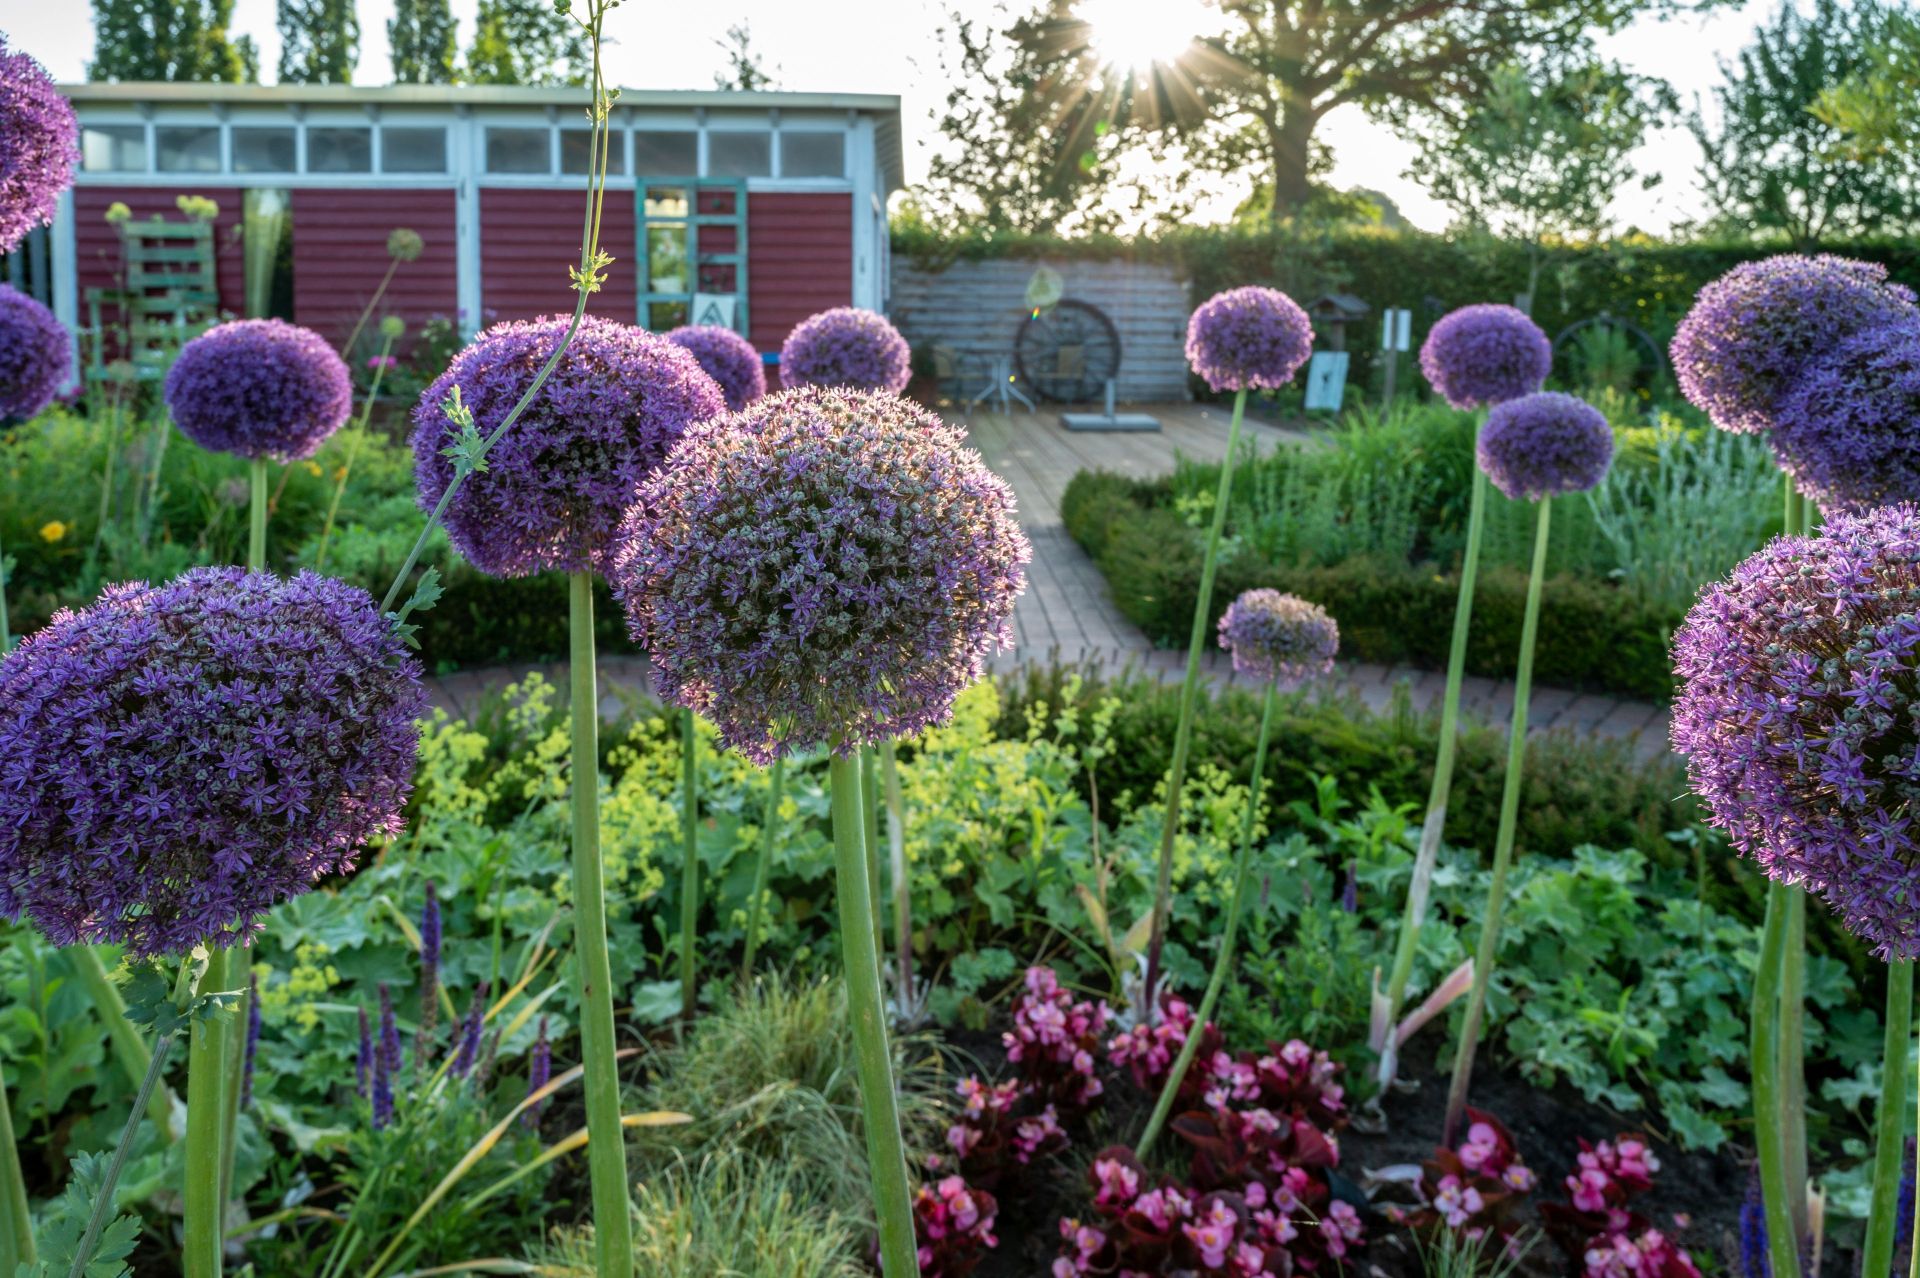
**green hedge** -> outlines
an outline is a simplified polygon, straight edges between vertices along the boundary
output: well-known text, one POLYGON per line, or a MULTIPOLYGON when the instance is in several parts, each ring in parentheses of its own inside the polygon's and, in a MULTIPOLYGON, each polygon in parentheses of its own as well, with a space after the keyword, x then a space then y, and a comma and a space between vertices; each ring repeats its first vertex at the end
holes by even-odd
MULTIPOLYGON (((1198 538, 1168 506, 1168 481, 1140 481, 1102 472, 1080 472, 1069 484, 1060 502, 1064 524, 1102 570, 1119 610, 1162 646, 1183 645, 1190 631, 1203 552, 1198 538)), ((1323 604, 1340 624, 1343 654, 1366 662, 1445 668, 1457 595, 1457 576, 1369 558, 1316 567, 1279 566, 1245 551, 1225 557, 1219 567, 1213 603, 1215 618, 1238 593, 1257 586, 1282 589, 1323 604)), ((1546 685, 1654 699, 1671 695, 1668 639, 1676 619, 1603 582, 1562 574, 1546 582, 1535 664, 1537 680, 1546 685)), ((1480 573, 1469 640, 1468 670, 1491 678, 1513 676, 1527 585, 1525 574, 1509 567, 1490 566, 1480 573)))

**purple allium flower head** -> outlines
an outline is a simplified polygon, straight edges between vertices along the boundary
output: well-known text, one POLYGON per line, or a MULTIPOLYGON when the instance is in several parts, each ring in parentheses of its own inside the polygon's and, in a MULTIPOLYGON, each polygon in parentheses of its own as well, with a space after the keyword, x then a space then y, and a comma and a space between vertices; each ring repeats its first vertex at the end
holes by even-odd
POLYGON ((679 327, 665 334, 667 340, 689 351, 701 367, 722 390, 728 411, 738 411, 766 394, 767 388, 763 362, 759 354, 747 340, 729 328, 712 325, 679 327))
POLYGON ((1591 490, 1606 477, 1615 446, 1611 427, 1603 413, 1577 396, 1556 392, 1538 392, 1494 404, 1479 432, 1476 450, 1478 464, 1500 491, 1514 500, 1537 500, 1547 496, 1591 490))
POLYGON ((8 286, 0 285, 0 419, 36 417, 57 395, 72 372, 72 345, 68 332, 49 309, 33 298, 8 286))
MULTIPOLYGON (((538 1020, 536 1038, 530 1053, 528 1072, 528 1091, 530 1096, 538 1092, 551 1080, 552 1070, 551 1046, 548 1037, 548 1024, 546 1015, 542 1015, 538 1020)), ((540 1112, 547 1102, 543 1099, 530 1104, 523 1113, 521 1122, 529 1128, 537 1128, 540 1112)))
POLYGON ((26 915, 55 944, 124 942, 135 959, 183 954, 197 944, 229 945, 258 929, 258 916, 324 877, 351 868, 365 839, 399 830, 417 751, 416 717, 426 709, 419 668, 364 590, 306 571, 289 580, 227 568, 197 568, 159 588, 136 583, 111 587, 87 610, 62 611, 0 661, 0 917, 26 915))
POLYGON ((1552 343, 1533 320, 1515 307, 1501 304, 1473 304, 1451 311, 1434 324, 1421 346, 1418 362, 1424 376, 1451 406, 1461 409, 1488 406, 1539 391, 1552 369, 1552 343))
POLYGON ((1219 644, 1230 653, 1235 672, 1268 681, 1290 690, 1311 679, 1331 673, 1340 638, 1336 621, 1320 606, 1274 589, 1259 588, 1245 591, 1228 606, 1218 623, 1219 644))
POLYGON ((1846 337, 1811 358, 1779 402, 1770 441, 1783 468, 1793 476, 1797 487, 1827 512, 1864 510, 1901 501, 1920 501, 1920 309, 1886 324, 1869 327, 1846 337))
POLYGON ((1773 427, 1778 402, 1814 353, 1866 328, 1877 326, 1913 309, 1914 292, 1889 281, 1884 266, 1832 256, 1781 255, 1739 265, 1701 290, 1677 330, 1669 351, 1681 392, 1719 428, 1736 433, 1761 433, 1773 427))
POLYGON ((449 1069, 453 1076, 463 1078, 471 1073, 478 1058, 486 1003, 490 992, 490 983, 483 981, 470 1002, 468 1011, 462 1023, 455 1056, 449 1069))
MULTIPOLYGON (((444 516, 453 543, 481 572, 516 578, 547 570, 604 571, 604 557, 636 485, 660 463, 689 425, 725 411, 723 393, 686 349, 633 326, 588 315, 533 403, 486 455, 487 469, 465 479, 444 516)), ((423 394, 413 413, 416 475, 422 509, 432 510, 454 475, 453 461, 443 451, 459 434, 441 407, 457 384, 481 436, 488 436, 520 400, 568 327, 568 318, 501 323, 482 332, 423 394)))
POLYGON ((783 343, 779 364, 783 387, 815 386, 857 390, 900 392, 911 379, 909 346, 897 329, 880 314, 857 307, 839 307, 820 312, 797 324, 783 343))
POLYGON ((662 696, 712 718, 726 743, 757 762, 825 742, 845 749, 913 733, 946 717, 957 694, 980 675, 987 654, 1008 642, 1008 624, 1031 548, 1014 519, 1012 493, 955 431, 892 394, 807 389, 772 394, 741 413, 697 426, 642 488, 623 526, 609 577, 626 609, 632 633, 656 662, 662 696))
POLYGON ((1675 751, 1687 757, 1690 785, 1739 852, 1753 858, 1767 875, 1823 895, 1847 927, 1890 961, 1920 955, 1920 864, 1913 825, 1920 802, 1920 698, 1913 689, 1920 664, 1920 507, 1902 503, 1861 514, 1837 514, 1816 537, 1779 538, 1704 592, 1673 641, 1678 688, 1670 730, 1675 751))
POLYGON ((364 1005, 358 1008, 359 1039, 356 1060, 356 1091, 363 1098, 369 1098, 374 1056, 374 1048, 369 1019, 366 1009, 364 1005))
POLYGON ((262 1013, 259 995, 257 974, 251 974, 249 980, 248 1009, 241 1081, 240 1106, 244 1109, 250 1107, 253 1093, 253 1083, 258 1045, 262 1024, 262 1013))
POLYGON ((1190 317, 1185 352, 1194 371, 1215 391, 1277 388, 1288 384, 1310 356, 1313 337, 1310 320, 1303 309, 1282 291, 1266 287, 1248 286, 1220 292, 1199 306, 1190 317))
POLYGON ((59 196, 72 184, 74 167, 79 158, 77 121, 73 110, 42 66, 26 53, 8 51, 4 36, 0 34, 0 253, 11 253, 34 228, 51 224, 59 196))
POLYGON ((252 459, 268 458, 282 462, 311 456, 346 420, 353 406, 350 374, 338 354, 314 331, 274 319, 249 319, 220 324, 185 344, 163 383, 165 399, 174 420, 184 434, 204 448, 252 459))

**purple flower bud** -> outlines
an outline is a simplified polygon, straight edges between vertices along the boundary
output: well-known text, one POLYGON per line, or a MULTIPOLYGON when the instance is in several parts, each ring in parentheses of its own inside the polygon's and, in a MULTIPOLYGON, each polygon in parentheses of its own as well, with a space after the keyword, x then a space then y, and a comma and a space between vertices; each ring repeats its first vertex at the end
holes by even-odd
POLYGON ((902 392, 911 378, 909 344, 886 318, 872 311, 854 307, 839 307, 820 312, 797 324, 783 343, 779 366, 783 386, 789 389, 806 386, 863 391, 902 392))
POLYGON ((1217 623, 1220 646, 1230 652, 1235 672, 1269 681, 1286 690, 1332 671, 1339 644, 1338 624, 1319 606, 1273 589, 1259 588, 1244 592, 1230 604, 1217 623))
POLYGON ((350 374, 338 354, 315 331, 274 319, 252 319, 220 324, 185 344, 163 383, 166 403, 179 429, 201 447, 253 459, 266 458, 283 461, 308 457, 347 420, 353 404, 350 374))
POLYGON ((719 326, 702 325, 678 327, 665 335, 666 340, 687 349, 722 391, 729 411, 738 411, 766 394, 767 388, 763 361, 752 345, 733 330, 719 326))
POLYGON ((8 53, 4 36, 0 36, 0 253, 11 253, 34 228, 51 224, 60 194, 72 185, 74 164, 79 160, 77 121, 72 107, 40 64, 23 52, 8 53))
POLYGON ((455 1057, 450 1067, 450 1072, 454 1077, 465 1078, 471 1073, 477 1060, 486 1005, 491 984, 483 981, 471 1002, 466 1016, 463 1021, 455 1057))
POLYGON ((370 1087, 375 1053, 368 1014, 362 1005, 358 1010, 359 1032, 358 1052, 356 1058, 356 1091, 363 1099, 370 1097, 370 1087))
POLYGON ((1577 397, 1559 392, 1539 392, 1500 402, 1490 410, 1477 438, 1477 462, 1490 479, 1509 499, 1526 500, 1590 490, 1607 476, 1614 449, 1613 431, 1604 414, 1577 397))
MULTIPOLYGON (((0 285, 0 419, 35 417, 52 402, 71 374, 73 349, 69 333, 49 309, 31 297, 8 286, 0 285)), ((4 77, 6 57, 0 52, 0 77, 4 77)), ((5 124, 0 122, 0 137, 4 137, 5 124)), ((4 222, 5 212, 0 210, 0 222, 4 222)), ((6 146, 0 141, 0 155, 6 146)))
MULTIPOLYGON (((548 1026, 547 1017, 543 1015, 538 1020, 536 1039, 530 1052, 528 1080, 528 1090, 530 1097, 550 1082, 552 1071, 551 1048, 548 1038, 548 1026)), ((540 1112, 547 1102, 544 1098, 529 1105, 522 1115, 521 1122, 529 1128, 537 1128, 540 1112)))
POLYGON ((377 1053, 374 1060, 371 1099, 373 1129, 378 1132, 389 1125, 394 1117, 394 1097, 392 1087, 394 1069, 390 1067, 384 1053, 377 1053))
POLYGON ((1353 866, 1349 865, 1346 871, 1341 897, 1341 908, 1345 913, 1352 914, 1357 913, 1358 903, 1358 885, 1356 872, 1353 866))
POLYGON ((1459 308, 1442 317, 1429 332, 1418 355, 1423 375, 1451 406, 1462 409, 1491 405, 1539 391, 1551 370, 1552 345, 1544 331, 1519 309, 1502 304, 1477 304, 1459 308))
POLYGON ((1844 511, 1856 513, 1901 501, 1920 501, 1920 309, 1912 314, 1856 332, 1814 353, 1779 402, 1770 441, 1783 468, 1793 476, 1797 487, 1829 514, 1844 511))
POLYGON ((262 1017, 257 974, 251 974, 249 981, 248 1012, 244 1047, 240 1100, 240 1107, 244 1109, 250 1107, 253 1093, 253 1083, 258 1045, 262 1024, 262 1017))
POLYGON ((1313 336, 1309 317, 1287 294, 1271 288, 1248 286, 1220 292, 1197 308, 1190 317, 1185 352, 1192 369, 1216 391, 1282 387, 1289 383, 1311 354, 1313 336))

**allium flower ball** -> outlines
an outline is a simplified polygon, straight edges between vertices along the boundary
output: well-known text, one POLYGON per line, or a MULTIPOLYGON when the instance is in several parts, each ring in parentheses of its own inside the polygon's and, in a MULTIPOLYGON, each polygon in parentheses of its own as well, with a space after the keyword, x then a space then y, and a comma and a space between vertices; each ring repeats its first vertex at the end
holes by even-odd
POLYGON ((419 259, 424 249, 424 241, 418 233, 408 228, 395 228, 389 235, 387 241, 387 250, 391 258, 401 262, 409 262, 419 259))
POLYGON ((1229 605, 1218 624, 1219 642, 1231 655, 1235 672, 1269 681, 1287 690, 1306 681, 1332 672, 1339 641, 1337 622, 1319 606, 1278 590, 1262 588, 1244 592, 1229 605))
POLYGON ((49 309, 31 297, 8 286, 0 285, 0 419, 35 417, 56 397, 72 372, 72 346, 68 332, 49 309))
POLYGON ((309 457, 345 422, 352 408, 352 386, 346 365, 328 343, 312 330, 275 319, 250 319, 220 324, 185 344, 164 382, 165 399, 174 421, 189 438, 204 448, 252 459, 269 458, 282 462, 309 457))
POLYGON ((1797 487, 1827 512, 1864 510, 1901 501, 1920 501, 1920 310, 1891 323, 1867 328, 1844 338, 1810 360, 1780 402, 1770 440, 1783 468, 1793 476, 1797 487))
POLYGON ((727 410, 736 412, 765 395, 767 388, 763 362, 759 354, 747 340, 729 328, 712 325, 678 327, 666 334, 667 340, 688 350, 707 374, 714 379, 724 393, 727 410))
POLYGON ((784 387, 818 386, 858 390, 900 392, 910 382, 910 348, 900 332, 880 314, 860 308, 840 307, 817 313, 795 327, 783 343, 779 364, 784 387))
POLYGON ((79 157, 77 142, 78 130, 74 110, 39 63, 23 52, 8 52, 4 35, 0 35, 0 253, 12 252, 34 228, 51 224, 59 196, 72 184, 74 166, 79 157))
POLYGON ((1219 292, 1195 310, 1189 321, 1185 353, 1192 368, 1216 392, 1245 389, 1276 388, 1288 384, 1310 356, 1313 336, 1309 317, 1287 294, 1271 288, 1248 286, 1219 292))
POLYGON ((1774 425, 1776 407, 1807 361, 1818 352, 1864 329, 1881 325, 1913 310, 1914 292, 1889 281, 1884 266, 1832 256, 1780 255, 1742 264, 1703 288, 1678 328, 1669 351, 1681 392, 1719 428, 1736 433, 1762 433, 1774 425))
POLYGON ((1920 956, 1920 855, 1913 821, 1920 815, 1920 691, 1920 507, 1904 502, 1862 514, 1835 514, 1816 537, 1777 539, 1703 594, 1674 640, 1675 672, 1681 686, 1672 712, 1672 745, 1687 758, 1690 782, 1716 824, 1770 876, 1823 895, 1849 928, 1890 961, 1920 956))
POLYGON ((182 954, 197 944, 229 945, 256 930, 262 913, 352 865, 365 839, 398 830, 416 762, 416 717, 426 708, 419 668, 364 590, 305 571, 290 581, 229 567, 195 569, 161 587, 135 583, 112 587, 83 612, 63 611, 0 661, 0 917, 26 916, 55 944, 124 942, 135 959, 182 954))
POLYGON ((1587 491, 1597 486, 1609 471, 1614 449, 1613 431, 1604 414, 1577 396, 1556 392, 1539 392, 1495 404, 1478 434, 1476 453, 1479 466, 1500 491, 1514 500, 1537 500, 1552 495, 1587 491))
POLYGON ((1423 375, 1451 406, 1462 409, 1493 405, 1538 391, 1551 371, 1552 345, 1544 331, 1528 316, 1511 305, 1477 304, 1454 309, 1435 323, 1422 344, 1418 358, 1423 375))
MULTIPOLYGON (((687 351, 664 338, 623 323, 587 316, 533 402, 486 455, 486 470, 473 473, 461 484, 443 519, 455 546, 483 573, 512 578, 548 570, 599 571, 636 487, 664 458, 689 425, 724 412, 723 393, 687 351)), ((425 391, 413 413, 417 481, 422 509, 432 510, 454 476, 454 461, 442 451, 460 435, 441 405, 458 385, 480 436, 489 436, 525 393, 568 327, 568 318, 548 317, 533 321, 496 324, 479 335, 425 391)))
POLYGON ((1014 519, 1012 491, 964 444, 962 435, 892 394, 808 389, 772 394, 742 412, 693 427, 663 466, 646 480, 625 522, 609 574, 636 638, 654 658, 663 696, 710 717, 729 746, 762 764, 785 752, 831 742, 842 750, 910 734, 947 717, 957 694, 980 675, 987 654, 1010 643, 1008 624, 1031 548, 1014 519))

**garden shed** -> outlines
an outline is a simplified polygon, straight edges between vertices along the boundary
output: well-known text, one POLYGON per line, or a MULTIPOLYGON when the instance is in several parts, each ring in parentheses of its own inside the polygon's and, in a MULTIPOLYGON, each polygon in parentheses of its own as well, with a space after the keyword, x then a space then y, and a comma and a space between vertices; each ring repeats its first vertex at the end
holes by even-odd
MULTIPOLYGON (((128 229, 156 216, 185 224, 179 196, 212 200, 213 287, 222 313, 278 315, 342 340, 394 265, 387 239, 396 228, 418 233, 420 253, 396 266, 379 308, 417 326, 434 315, 454 317, 464 333, 495 319, 525 318, 566 308, 587 178, 589 126, 581 89, 420 86, 377 87, 92 82, 65 86, 82 126, 82 167, 49 235, 53 307, 75 329, 140 283, 129 278, 128 229), (108 220, 117 203, 132 221, 108 220)), ((590 309, 660 331, 690 321, 730 324, 771 358, 792 325, 818 309, 851 304, 883 310, 887 300, 886 196, 902 182, 898 97, 831 93, 623 90, 614 109, 602 243, 620 264, 590 309)))

